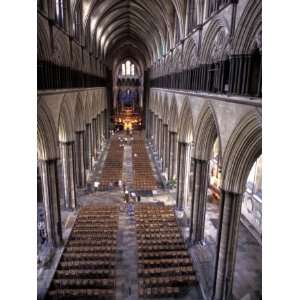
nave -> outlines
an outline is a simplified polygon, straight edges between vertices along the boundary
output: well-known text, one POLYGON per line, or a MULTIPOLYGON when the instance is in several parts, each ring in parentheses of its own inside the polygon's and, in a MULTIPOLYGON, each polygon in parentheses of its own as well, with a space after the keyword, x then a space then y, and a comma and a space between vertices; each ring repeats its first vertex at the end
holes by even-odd
MULTIPOLYGON (((261 298, 262 182, 262 41, 261 0, 84 0, 38 0, 37 58, 38 62, 37 124, 38 196, 38 278, 38 282, 49 282, 40 289, 46 294, 79 210, 95 200, 95 204, 120 204, 131 201, 138 204, 158 202, 171 207, 180 230, 180 238, 174 233, 178 243, 181 238, 191 258, 198 284, 197 293, 206 300, 256 300, 261 298)), ((125 295, 116 276, 115 295, 124 299, 135 291, 136 297, 168 296, 169 291, 156 290, 158 281, 149 280, 132 263, 132 276, 123 272, 125 295), (138 291, 140 282, 144 291, 138 291), (134 288, 130 281, 139 284, 134 288)), ((120 248, 127 254, 137 248, 134 241, 134 226, 126 227, 129 222, 119 223, 119 229, 130 228, 126 233, 130 243, 120 248)), ((181 291, 174 282, 172 293, 180 298, 196 296, 191 290, 181 291)), ((184 263, 186 257, 175 259, 184 263)), ((107 289, 115 290, 111 284, 107 289)), ((56 287, 52 285, 54 296, 56 287)))
MULTIPOLYGON (((125 134, 115 134, 107 144, 103 155, 91 176, 90 186, 93 187, 95 182, 100 182, 99 186, 90 189, 89 193, 79 196, 78 211, 69 213, 64 229, 73 226, 68 223, 74 223, 72 232, 64 231, 69 235, 66 240, 63 252, 57 265, 51 267, 53 275, 48 278, 49 287, 46 299, 141 299, 146 298, 204 299, 202 288, 206 288, 208 294, 212 290, 211 283, 213 276, 213 265, 215 253, 217 230, 218 205, 211 203, 207 204, 208 217, 206 221, 206 245, 194 245, 190 243, 187 221, 180 211, 176 210, 176 199, 171 190, 160 188, 153 190, 152 181, 154 177, 158 187, 164 186, 159 183, 159 174, 155 174, 158 169, 149 145, 144 137, 144 133, 139 132, 129 136, 125 134), (141 192, 140 204, 135 195, 129 203, 125 205, 123 187, 118 186, 116 178, 121 178, 128 189, 137 194, 141 192), (151 179, 138 186, 134 185, 132 179, 141 172, 151 179), (133 163, 140 155, 143 159, 140 164, 133 163), (130 156, 125 164, 128 148, 130 156), (117 172, 118 176, 108 177, 117 172), (109 186, 110 181, 117 183, 109 186), (112 172, 103 173, 104 169, 112 172), (102 179, 106 184, 101 186, 102 179), (116 161, 109 158, 117 157, 116 161)), ((251 266, 253 262, 258 266, 257 255, 261 249, 246 228, 241 223, 237 259, 235 299, 240 299, 240 295, 257 288, 260 272, 251 266)), ((259 297, 256 291, 253 295, 259 297)))

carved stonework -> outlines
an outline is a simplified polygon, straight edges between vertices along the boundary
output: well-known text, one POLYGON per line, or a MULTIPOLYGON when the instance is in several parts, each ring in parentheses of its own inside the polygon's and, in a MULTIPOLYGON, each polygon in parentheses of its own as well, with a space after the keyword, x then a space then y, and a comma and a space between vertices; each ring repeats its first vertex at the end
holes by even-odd
POLYGON ((256 35, 255 39, 257 47, 261 52, 262 46, 262 31, 260 30, 256 35))
POLYGON ((221 60, 226 49, 228 42, 227 36, 224 30, 222 30, 216 35, 212 49, 211 56, 212 63, 213 62, 217 62, 221 60))

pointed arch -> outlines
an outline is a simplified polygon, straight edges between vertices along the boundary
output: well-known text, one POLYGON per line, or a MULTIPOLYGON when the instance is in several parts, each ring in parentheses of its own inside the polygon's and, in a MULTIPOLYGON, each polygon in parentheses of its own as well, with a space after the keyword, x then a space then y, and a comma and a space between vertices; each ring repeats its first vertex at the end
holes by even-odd
POLYGON ((262 2, 263 1, 259 0, 248 1, 248 2, 239 21, 233 41, 233 54, 250 54, 253 49, 256 46, 261 49, 261 41, 262 19, 262 2))
POLYGON ((37 152, 39 160, 47 160, 56 159, 59 157, 58 144, 58 136, 54 121, 50 110, 46 104, 42 100, 38 100, 37 111, 37 152))
POLYGON ((161 92, 158 97, 158 108, 157 113, 159 117, 159 119, 162 119, 163 117, 163 96, 161 92))
POLYGON ((61 142, 67 142, 74 141, 75 137, 74 136, 75 129, 74 131, 73 113, 69 102, 68 95, 65 95, 61 104, 59 116, 58 135, 60 143, 61 142))
POLYGON ((175 97, 175 95, 172 96, 170 111, 169 120, 169 130, 172 132, 178 132, 178 118, 179 120, 178 113, 178 109, 175 97))
POLYGON ((178 47, 177 46, 173 53, 173 72, 177 72, 181 70, 181 58, 182 46, 178 47))
POLYGON ((228 53, 226 52, 228 48, 229 27, 225 19, 221 18, 216 18, 218 19, 213 20, 209 26, 205 34, 204 38, 202 42, 202 47, 200 55, 200 60, 202 64, 207 63, 211 63, 214 61, 219 61, 225 57, 228 53))
POLYGON ((199 115, 196 127, 195 140, 195 158, 208 161, 211 157, 211 154, 216 138, 219 138, 220 148, 220 154, 222 153, 221 149, 222 149, 221 145, 220 132, 219 130, 215 112, 213 108, 210 103, 206 102, 203 107, 199 115))
POLYGON ((248 176, 253 164, 262 152, 262 128, 261 119, 256 110, 253 110, 244 117, 240 122, 232 134, 227 144, 223 158, 222 179, 223 177, 222 188, 227 191, 240 194, 244 192, 248 176))
POLYGON ((71 55, 70 50, 69 44, 62 32, 61 32, 57 29, 54 34, 53 38, 54 42, 53 62, 61 66, 69 66, 70 64, 71 55))
POLYGON ((166 94, 164 95, 163 106, 163 124, 168 124, 169 122, 169 110, 168 99, 168 95, 166 94))
POLYGON ((87 123, 91 123, 92 121, 92 102, 93 100, 90 94, 88 93, 86 94, 85 109, 85 122, 87 123))
POLYGON ((188 97, 185 97, 183 105, 181 109, 181 111, 179 119, 179 141, 189 143, 193 141, 194 132, 193 119, 190 103, 188 97))
POLYGON ((156 115, 158 112, 158 97, 159 97, 157 92, 154 96, 153 109, 153 111, 156 115))
POLYGON ((98 111, 98 103, 97 98, 94 92, 93 91, 91 95, 92 101, 92 105, 91 118, 93 119, 97 117, 98 111))
POLYGON ((37 36, 37 53, 38 61, 50 61, 51 59, 51 54, 50 37, 47 29, 43 21, 40 16, 38 16, 38 20, 37 29, 38 27, 37 36))
POLYGON ((84 107, 81 95, 79 92, 76 98, 76 101, 74 119, 74 127, 75 131, 84 131, 85 129, 84 109, 84 107))
POLYGON ((182 65, 184 69, 189 69, 196 66, 198 63, 198 58, 196 52, 196 45, 194 40, 191 36, 185 43, 184 49, 184 53, 182 61, 182 65))

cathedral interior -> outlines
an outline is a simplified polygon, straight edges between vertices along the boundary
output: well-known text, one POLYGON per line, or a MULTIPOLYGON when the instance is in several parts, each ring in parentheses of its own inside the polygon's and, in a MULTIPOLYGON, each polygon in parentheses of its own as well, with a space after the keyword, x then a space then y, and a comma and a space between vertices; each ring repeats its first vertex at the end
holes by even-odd
POLYGON ((262 0, 38 0, 37 7, 37 298, 41 300, 76 299, 133 300, 137 299, 228 300, 262 300, 262 0))

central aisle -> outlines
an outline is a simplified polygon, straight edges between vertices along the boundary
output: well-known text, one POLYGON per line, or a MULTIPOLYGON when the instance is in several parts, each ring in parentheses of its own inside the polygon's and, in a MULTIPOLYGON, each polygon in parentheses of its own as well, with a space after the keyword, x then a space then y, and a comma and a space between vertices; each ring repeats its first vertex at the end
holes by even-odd
POLYGON ((132 187, 133 175, 132 155, 132 146, 130 145, 124 145, 123 167, 122 177, 123 181, 127 186, 130 189, 132 187))
POLYGON ((133 300, 138 299, 138 288, 137 265, 137 246, 136 235, 135 222, 134 217, 128 215, 125 206, 122 206, 119 216, 119 229, 117 241, 117 250, 118 248, 116 269, 117 275, 117 285, 116 300, 133 300))

